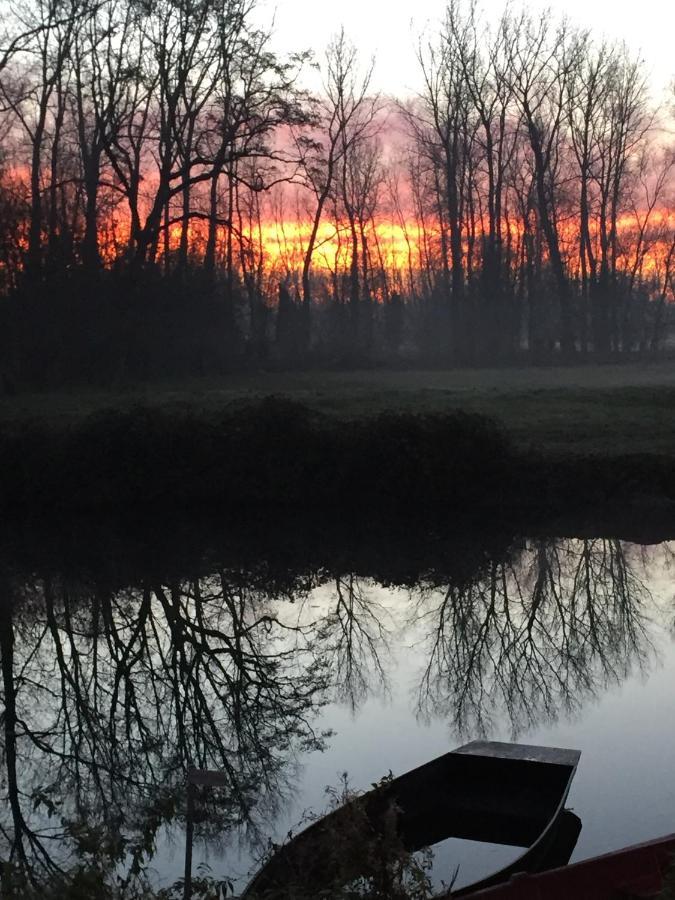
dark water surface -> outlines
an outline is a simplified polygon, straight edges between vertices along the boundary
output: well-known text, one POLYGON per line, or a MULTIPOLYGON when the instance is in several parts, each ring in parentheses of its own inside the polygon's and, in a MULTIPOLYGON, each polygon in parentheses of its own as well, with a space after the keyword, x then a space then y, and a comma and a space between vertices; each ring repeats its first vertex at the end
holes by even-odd
MULTIPOLYGON (((1 572, 2 725, 0 855, 6 863, 4 894, 54 889, 78 867, 82 883, 113 882, 130 897, 145 884, 167 887, 182 877, 185 827, 185 775, 189 765, 227 772, 227 787, 201 798, 194 852, 194 870, 242 883, 270 839, 278 841, 310 811, 326 807, 326 786, 338 786, 345 771, 352 789, 365 789, 390 771, 397 775, 471 739, 483 737, 579 748, 583 757, 568 801, 584 824, 573 858, 579 859, 675 830, 675 543, 642 545, 613 538, 547 538, 486 540, 464 537, 421 540, 408 558, 400 544, 354 555, 335 547, 271 557, 256 545, 182 554, 167 546, 144 555, 120 540, 79 564, 76 550, 66 561, 6 553, 1 572)), ((435 848, 434 881, 439 884, 459 865, 459 884, 486 874, 517 853, 512 849, 449 841, 435 848)))

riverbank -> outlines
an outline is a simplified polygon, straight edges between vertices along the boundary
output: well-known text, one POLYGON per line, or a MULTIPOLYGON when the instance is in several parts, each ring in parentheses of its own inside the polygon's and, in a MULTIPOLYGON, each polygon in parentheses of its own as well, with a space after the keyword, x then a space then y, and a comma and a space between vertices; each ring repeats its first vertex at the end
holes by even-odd
POLYGON ((28 422, 61 428, 101 412, 124 412, 139 406, 181 416, 187 413, 203 419, 217 419, 234 404, 258 401, 271 395, 281 396, 342 421, 376 415, 382 412, 445 413, 460 410, 487 416, 501 425, 516 448, 528 450, 535 448, 544 453, 622 455, 639 453, 675 455, 675 360, 663 359, 655 361, 540 367, 527 366, 492 369, 413 370, 397 369, 239 373, 226 377, 121 385, 111 390, 85 389, 0 396, 0 429, 5 430, 28 422))
POLYGON ((422 514, 437 517, 490 514, 530 520, 603 509, 605 516, 675 516, 675 379, 667 372, 633 372, 634 383, 620 382, 620 367, 597 367, 595 388, 580 387, 580 370, 543 370, 536 390, 522 389, 523 370, 503 370, 498 388, 489 373, 477 372, 471 389, 465 373, 325 373, 309 381, 309 374, 283 376, 278 396, 258 397, 270 382, 260 375, 255 382, 176 387, 124 394, 15 397, 0 408, 0 504, 5 511, 142 512, 193 509, 276 509, 337 511, 342 515, 422 514))

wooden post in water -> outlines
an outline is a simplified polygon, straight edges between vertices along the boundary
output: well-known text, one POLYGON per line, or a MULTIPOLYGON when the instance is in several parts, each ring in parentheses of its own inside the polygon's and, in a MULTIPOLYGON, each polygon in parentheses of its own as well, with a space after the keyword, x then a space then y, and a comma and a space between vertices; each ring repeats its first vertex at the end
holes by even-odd
POLYGON ((184 889, 183 896, 184 900, 191 900, 192 887, 191 882, 195 803, 195 789, 197 785, 209 787, 227 786, 227 776, 223 773, 214 770, 198 769, 190 767, 187 773, 187 793, 186 826, 185 866, 184 875, 184 889))
POLYGON ((195 770, 191 769, 188 772, 187 787, 186 828, 185 865, 184 878, 184 900, 190 900, 191 896, 191 878, 193 837, 194 821, 194 784, 191 779, 191 775, 195 770))

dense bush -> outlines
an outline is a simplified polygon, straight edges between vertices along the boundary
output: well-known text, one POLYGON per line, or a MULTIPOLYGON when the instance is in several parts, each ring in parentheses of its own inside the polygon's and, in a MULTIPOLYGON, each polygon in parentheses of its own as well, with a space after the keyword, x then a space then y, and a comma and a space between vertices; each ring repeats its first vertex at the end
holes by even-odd
POLYGON ((74 425, 58 428, 44 424, 23 425, 0 435, 0 500, 5 507, 53 506, 80 509, 101 507, 265 504, 313 506, 325 504, 356 508, 365 504, 431 506, 456 501, 491 500, 502 484, 512 455, 504 434, 486 418, 462 413, 439 415, 389 414, 342 423, 282 398, 269 398, 258 403, 234 406, 216 417, 144 407, 102 411, 74 425))

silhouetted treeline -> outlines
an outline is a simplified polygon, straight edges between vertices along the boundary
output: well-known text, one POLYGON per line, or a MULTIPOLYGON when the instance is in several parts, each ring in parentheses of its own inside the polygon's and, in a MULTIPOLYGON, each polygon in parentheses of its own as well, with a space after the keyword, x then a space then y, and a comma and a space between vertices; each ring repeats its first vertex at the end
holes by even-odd
POLYGON ((186 373, 216 373, 247 365, 430 359, 451 364, 492 362, 520 357, 657 351, 666 339, 675 252, 672 192, 673 147, 650 99, 643 65, 622 46, 602 43, 568 25, 509 10, 490 28, 469 8, 450 2, 440 31, 418 41, 419 97, 402 105, 379 98, 344 33, 336 37, 323 58, 323 90, 315 97, 302 87, 307 54, 278 57, 249 0, 101 0, 31 0, 6 17, 0 35, 0 318, 3 388, 76 380, 110 381, 186 373))

